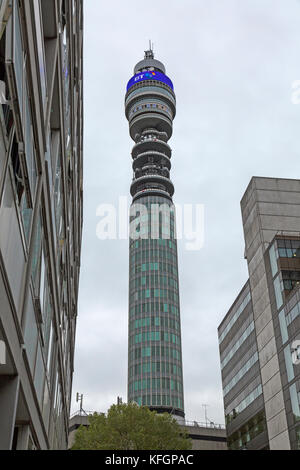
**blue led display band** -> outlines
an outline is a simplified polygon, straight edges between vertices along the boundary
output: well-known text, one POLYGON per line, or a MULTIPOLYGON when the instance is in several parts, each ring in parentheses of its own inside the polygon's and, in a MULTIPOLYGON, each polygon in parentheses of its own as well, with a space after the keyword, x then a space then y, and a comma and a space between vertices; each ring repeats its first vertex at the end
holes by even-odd
POLYGON ((130 79, 127 85, 127 91, 134 85, 139 82, 147 80, 154 80, 159 81, 167 85, 173 90, 174 90, 173 84, 171 80, 164 74, 160 72, 154 71, 146 71, 148 72, 144 72, 137 74, 130 79))

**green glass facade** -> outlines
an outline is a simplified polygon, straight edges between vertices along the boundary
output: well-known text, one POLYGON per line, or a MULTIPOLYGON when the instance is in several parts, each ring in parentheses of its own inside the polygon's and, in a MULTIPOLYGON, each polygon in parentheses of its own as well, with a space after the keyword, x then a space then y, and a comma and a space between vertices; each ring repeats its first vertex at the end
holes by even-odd
MULTIPOLYGON (((150 239, 130 240, 129 326, 129 360, 128 383, 128 398, 138 403, 152 407, 165 407, 183 411, 183 389, 179 295, 178 276, 177 243, 175 236, 175 215, 171 201, 169 203, 171 208, 170 221, 170 235, 168 239, 163 238, 163 232, 167 232, 167 223, 165 227, 162 215, 158 220, 160 235, 158 239, 150 239)), ((150 209, 151 204, 165 204, 167 200, 158 196, 147 196, 140 199, 139 203, 150 209)), ((147 224, 149 233, 153 221, 150 211, 148 220, 141 224, 141 229, 147 224)))

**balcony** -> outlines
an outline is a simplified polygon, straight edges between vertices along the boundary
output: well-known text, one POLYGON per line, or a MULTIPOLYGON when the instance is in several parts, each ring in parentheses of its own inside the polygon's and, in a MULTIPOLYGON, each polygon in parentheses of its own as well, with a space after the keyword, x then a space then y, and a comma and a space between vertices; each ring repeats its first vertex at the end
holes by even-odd
POLYGON ((170 174, 168 169, 164 167, 160 168, 155 165, 149 165, 142 168, 138 168, 135 173, 135 178, 132 180, 135 181, 135 179, 140 178, 144 176, 149 176, 158 175, 169 179, 170 178, 170 174))
POLYGON ((136 157, 133 163, 133 169, 134 171, 148 164, 150 165, 152 164, 161 165, 165 166, 170 172, 171 167, 171 163, 169 158, 166 154, 159 152, 153 151, 149 151, 140 154, 136 157))
POLYGON ((138 198, 142 197, 151 196, 151 195, 155 196, 159 196, 164 197, 170 200, 171 200, 171 198, 170 194, 166 191, 161 189, 155 188, 144 188, 146 189, 139 190, 136 192, 133 198, 133 202, 137 200, 138 198))
POLYGON ((172 124, 172 120, 163 112, 154 112, 150 110, 143 110, 139 115, 133 118, 130 122, 130 135, 133 140, 137 141, 144 130, 148 129, 153 128, 161 132, 166 132, 169 140, 172 135, 173 129, 172 124))
POLYGON ((153 173, 145 176, 142 176, 134 180, 131 185, 130 191, 132 196, 135 196, 136 192, 142 190, 141 185, 146 189, 159 189, 165 191, 172 197, 174 193, 174 187, 172 182, 167 178, 153 173), (154 186, 159 185, 156 187, 154 186))
POLYGON ((158 152, 162 154, 168 156, 166 157, 171 158, 172 151, 170 147, 167 143, 162 140, 154 138, 146 138, 148 139, 138 142, 133 148, 132 153, 132 157, 133 159, 137 158, 140 154, 147 152, 158 152))
POLYGON ((127 95, 125 102, 125 114, 128 120, 130 118, 129 114, 131 109, 133 105, 141 100, 150 99, 150 101, 154 99, 158 99, 158 100, 163 102, 170 107, 174 118, 176 114, 176 100, 174 95, 170 91, 165 89, 161 86, 140 86, 136 89, 127 95))

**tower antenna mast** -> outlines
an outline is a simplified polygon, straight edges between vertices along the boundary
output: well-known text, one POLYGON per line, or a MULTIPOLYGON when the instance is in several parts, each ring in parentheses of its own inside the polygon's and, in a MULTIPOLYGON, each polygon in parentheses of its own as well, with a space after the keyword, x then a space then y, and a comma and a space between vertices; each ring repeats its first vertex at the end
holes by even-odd
POLYGON ((150 39, 149 42, 149 48, 146 52, 145 50, 145 58, 149 58, 153 59, 154 58, 153 45, 153 44, 150 39))
POLYGON ((202 404, 203 407, 205 411, 205 421, 207 427, 208 422, 207 413, 207 409, 208 405, 206 404, 202 404))

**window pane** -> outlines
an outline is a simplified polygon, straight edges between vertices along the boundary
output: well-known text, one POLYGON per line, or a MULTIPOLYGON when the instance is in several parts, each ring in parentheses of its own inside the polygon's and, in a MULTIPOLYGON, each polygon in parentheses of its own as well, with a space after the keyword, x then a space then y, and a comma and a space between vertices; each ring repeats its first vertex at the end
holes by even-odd
POLYGON ((274 286, 276 301, 278 311, 283 304, 283 300, 281 288, 280 275, 278 275, 274 281, 274 286))
POLYGON ((45 375, 44 363, 43 362, 41 348, 39 344, 38 343, 38 348, 37 355, 35 371, 34 382, 35 387, 39 402, 40 404, 42 399, 43 390, 45 375))
POLYGON ((24 333, 24 338, 27 358, 29 362, 31 372, 33 375, 35 361, 36 349, 37 345, 38 333, 35 314, 31 293, 29 292, 27 303, 26 312, 26 321, 24 333))
POLYGON ((40 0, 33 0, 34 13, 34 17, 36 29, 37 47, 39 67, 40 74, 41 88, 43 103, 45 107, 46 97, 46 75, 45 66, 44 45, 43 34, 42 30, 41 17, 40 0))
POLYGON ((290 345, 284 349, 284 351, 285 361, 288 379, 289 382, 294 379, 295 375, 294 374, 294 370, 292 360, 292 355, 290 345))
POLYGON ((11 181, 9 174, 7 174, 2 202, 0 210, 1 229, 0 232, 0 247, 12 291, 16 309, 18 312, 20 299, 25 263, 25 259, 23 245, 14 199, 11 181))
POLYGON ((272 276, 273 278, 276 274, 278 270, 278 268, 276 256, 275 248, 274 244, 273 244, 269 252, 271 268, 272 272, 272 276))
POLYGON ((290 388, 290 395, 291 399, 292 407, 293 412, 295 421, 299 421, 300 419, 300 410, 298 396, 296 386, 296 384, 293 384, 290 388))

